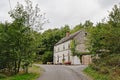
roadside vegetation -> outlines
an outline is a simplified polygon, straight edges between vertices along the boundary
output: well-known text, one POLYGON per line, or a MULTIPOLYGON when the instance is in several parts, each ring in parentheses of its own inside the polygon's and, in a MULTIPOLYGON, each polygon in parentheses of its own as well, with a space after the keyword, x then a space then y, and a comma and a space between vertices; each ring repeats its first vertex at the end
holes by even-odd
POLYGON ((88 37, 89 40, 88 41, 89 49, 92 54, 92 59, 93 63, 87 68, 86 67, 85 72, 94 78, 94 80, 120 80, 120 3, 119 5, 115 5, 112 10, 109 14, 108 20, 107 20, 104 22, 98 23, 96 26, 96 27, 89 28, 88 30, 90 34, 88 37))
POLYGON ((94 80, 109 80, 108 75, 107 74, 103 74, 98 72, 95 70, 90 67, 92 66, 90 66, 85 69, 84 70, 85 73, 94 80))
POLYGON ((39 69, 42 69, 38 66, 32 65, 34 66, 29 67, 28 69, 29 69, 28 73, 23 72, 25 71, 21 71, 16 75, 10 76, 9 74, 9 76, 2 74, 0 74, 0 80, 33 80, 37 79, 40 75, 41 74, 41 70, 39 69))
POLYGON ((40 35, 39 30, 41 30, 41 27, 48 21, 44 20, 44 14, 41 14, 37 4, 34 9, 33 5, 32 7, 32 2, 28 0, 25 0, 26 4, 26 6, 23 5, 19 3, 17 3, 16 7, 10 11, 9 12, 11 18, 13 19, 11 23, 6 22, 4 23, 0 23, 0 79, 3 80, 4 77, 5 79, 6 80, 30 80, 35 78, 39 75, 38 73, 34 73, 33 70, 35 69, 39 71, 37 68, 33 67, 31 68, 34 68, 30 74, 29 71, 29 66, 33 64, 31 63, 35 63, 34 62, 35 57, 38 50, 38 46, 39 44, 38 42, 40 38, 39 37, 40 35), (37 21, 40 20, 42 21, 37 21))

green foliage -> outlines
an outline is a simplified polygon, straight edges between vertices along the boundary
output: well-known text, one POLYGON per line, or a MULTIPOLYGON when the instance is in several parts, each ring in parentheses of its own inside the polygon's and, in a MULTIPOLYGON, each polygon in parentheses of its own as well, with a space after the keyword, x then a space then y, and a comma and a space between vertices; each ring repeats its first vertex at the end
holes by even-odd
POLYGON ((53 60, 53 52, 49 51, 46 51, 42 56, 42 61, 43 63, 52 62, 53 60))
POLYGON ((46 14, 41 13, 40 8, 39 8, 37 3, 35 6, 36 7, 33 7, 32 2, 29 0, 25 0, 26 5, 25 5, 18 3, 17 4, 17 5, 14 9, 9 12, 11 18, 15 19, 13 20, 18 20, 22 22, 22 24, 23 24, 28 27, 31 27, 29 28, 36 31, 40 31, 41 30, 43 25, 46 23, 48 23, 48 20, 46 20, 45 15, 46 14))
POLYGON ((75 40, 71 40, 70 44, 70 48, 73 56, 76 56, 77 54, 76 48, 76 44, 75 40))
POLYGON ((33 80, 37 79, 40 75, 41 72, 40 71, 41 68, 39 66, 31 65, 33 66, 29 67, 29 73, 25 73, 22 71, 18 74, 11 76, 7 76, 4 74, 0 74, 0 80, 33 80))
POLYGON ((95 26, 97 27, 90 28, 89 31, 90 34, 88 38, 89 40, 89 51, 90 49, 91 53, 93 53, 98 55, 98 57, 94 56, 93 59, 93 63, 91 64, 92 68, 93 69, 101 74, 106 74, 108 75, 110 79, 108 80, 119 80, 120 78, 119 76, 120 72, 120 63, 119 65, 120 61, 120 6, 115 5, 113 9, 112 10, 109 15, 108 22, 104 23, 99 23, 95 26))
POLYGON ((34 11, 33 12, 32 3, 28 0, 26 0, 27 5, 26 7, 28 10, 25 9, 23 5, 18 3, 15 9, 11 10, 9 13, 12 18, 13 18, 13 22, 11 23, 0 24, 0 56, 0 61, 1 59, 0 66, 1 64, 0 70, 4 72, 6 72, 12 75, 12 74, 16 74, 20 72, 19 71, 21 67, 22 66, 26 67, 26 72, 27 72, 29 64, 33 62, 35 56, 38 49, 38 43, 39 39, 38 37, 40 34, 33 29, 34 25, 41 25, 37 27, 39 27, 43 25, 43 23, 36 22, 36 18, 37 20, 38 18, 42 20, 41 16, 40 18, 39 15, 39 10, 37 6, 36 7, 34 11), (32 13, 34 14, 30 14, 30 12, 32 13), (34 21, 33 19, 34 17, 34 21), (33 21, 35 22, 32 22, 33 21))
POLYGON ((118 5, 114 5, 114 9, 113 7, 112 10, 109 15, 109 19, 108 23, 112 25, 114 27, 120 27, 120 5, 116 6, 118 5))
POLYGON ((89 76, 93 78, 93 80, 109 80, 108 75, 98 73, 98 72, 93 69, 89 66, 90 67, 88 67, 85 69, 84 70, 85 73, 89 75, 89 76))
POLYGON ((80 22, 80 24, 75 26, 70 32, 70 33, 74 33, 78 31, 83 28, 84 28, 82 24, 80 22))
POLYGON ((6 78, 7 76, 3 74, 0 74, 0 79, 6 78))
POLYGON ((84 28, 94 27, 93 26, 93 24, 90 20, 86 20, 84 24, 84 28))
MULTIPOLYGON (((99 74, 106 75, 106 73, 109 79, 107 80, 119 80, 120 76, 119 78, 120 74, 120 70, 119 66, 120 68, 119 62, 120 64, 120 55, 116 54, 111 54, 113 55, 107 55, 107 57, 105 57, 98 59, 94 59, 93 62, 90 67, 87 68, 90 68, 99 74)), ((89 73, 88 71, 87 74, 88 72, 90 76, 92 73, 92 72, 89 73)))
POLYGON ((33 73, 27 73, 25 74, 18 74, 14 76, 5 78, 0 79, 1 80, 34 80, 40 75, 33 73))
POLYGON ((89 42, 91 46, 90 48, 89 46, 91 52, 92 51, 93 53, 97 53, 95 52, 98 51, 105 49, 107 53, 107 49, 108 51, 109 49, 110 53, 120 53, 119 51, 120 45, 120 41, 119 43, 120 39, 120 36, 119 38, 120 34, 120 27, 119 29, 120 23, 120 18, 119 20, 120 14, 120 8, 115 5, 115 6, 111 12, 109 16, 109 21, 106 23, 100 23, 95 26, 97 27, 95 27, 90 30, 88 31, 90 31, 90 35, 88 39, 90 39, 90 42, 89 42))

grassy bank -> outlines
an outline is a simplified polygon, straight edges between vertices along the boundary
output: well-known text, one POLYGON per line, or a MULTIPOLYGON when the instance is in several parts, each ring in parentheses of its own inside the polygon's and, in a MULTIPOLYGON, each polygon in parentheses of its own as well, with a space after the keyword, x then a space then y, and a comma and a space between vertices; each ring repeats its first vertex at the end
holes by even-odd
POLYGON ((21 73, 18 74, 13 76, 9 76, 9 77, 8 76, 1 75, 0 80, 34 80, 40 76, 40 67, 36 66, 29 67, 29 73, 23 73, 22 71, 21 73), (3 78, 3 77, 5 77, 3 78), (2 77, 3 76, 3 77, 2 77))
POLYGON ((91 68, 92 67, 86 67, 88 68, 84 69, 84 72, 94 80, 109 80, 108 75, 104 75, 99 73, 91 68))

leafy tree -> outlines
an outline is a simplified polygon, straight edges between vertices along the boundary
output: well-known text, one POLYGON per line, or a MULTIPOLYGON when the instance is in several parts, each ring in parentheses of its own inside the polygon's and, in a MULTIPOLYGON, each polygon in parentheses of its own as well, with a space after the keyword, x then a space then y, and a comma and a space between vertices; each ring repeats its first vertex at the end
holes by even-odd
MULTIPOLYGON (((26 0, 27 5, 26 8, 28 9, 25 9, 23 5, 18 3, 16 7, 16 8, 9 12, 10 16, 13 18, 13 22, 11 23, 0 24, 0 48, 1 46, 0 53, 0 57, 2 60, 2 62, 0 64, 2 65, 1 69, 3 68, 7 68, 8 72, 16 74, 18 73, 22 65, 26 68, 26 73, 28 70, 28 65, 33 61, 35 54, 38 50, 38 41, 41 40, 37 37, 41 35, 37 32, 33 30, 35 30, 34 26, 37 26, 37 28, 41 28, 42 24, 43 26, 42 17, 40 17, 38 6, 36 6, 35 10, 33 10, 32 5, 32 3, 28 0, 26 0), (38 20, 39 19, 42 21, 38 22, 38 20)), ((44 19, 43 20, 44 22, 44 19)))
POLYGON ((60 36, 63 37, 65 37, 67 32, 70 32, 70 29, 68 25, 66 25, 60 29, 61 33, 60 31, 60 36))
POLYGON ((53 52, 49 51, 46 51, 42 56, 42 61, 43 63, 52 62, 53 60, 53 52))
POLYGON ((40 31, 41 30, 43 25, 46 23, 48 23, 48 21, 45 17, 45 12, 44 14, 42 13, 41 12, 39 6, 38 8, 38 3, 35 7, 35 9, 32 5, 32 2, 29 0, 25 0, 26 6, 22 5, 24 4, 17 3, 17 6, 14 8, 16 9, 14 9, 9 12, 11 18, 12 17, 15 21, 17 19, 21 19, 23 24, 28 27, 29 27, 34 30, 36 31, 40 31))
POLYGON ((108 23, 112 25, 112 27, 120 27, 120 4, 119 6, 115 5, 114 4, 114 8, 112 8, 112 10, 109 15, 109 19, 108 23))
POLYGON ((86 20, 84 24, 85 29, 86 28, 89 27, 93 27, 93 23, 89 20, 86 20))
POLYGON ((106 74, 106 73, 110 75, 112 77, 109 79, 113 80, 117 80, 118 77, 119 79, 119 73, 120 73, 119 69, 120 65, 119 66, 120 60, 119 61, 120 57, 119 55, 120 51, 120 26, 119 28, 120 24, 120 6, 115 5, 110 13, 108 18, 108 22, 104 23, 99 23, 95 26, 97 27, 89 28, 89 33, 90 33, 88 38, 89 40, 89 48, 91 52, 92 53, 97 54, 100 56, 96 58, 96 56, 93 60, 93 64, 92 65, 93 69, 97 70, 98 71, 100 72, 98 73, 106 74), (112 73, 116 73, 116 77, 113 77, 115 74, 112 73), (119 72, 116 72, 117 71, 119 72))
POLYGON ((74 33, 78 31, 83 28, 85 27, 80 23, 80 24, 75 26, 75 27, 69 32, 74 33))
POLYGON ((115 5, 113 9, 110 13, 108 23, 99 23, 96 27, 91 29, 90 34, 91 32, 90 36, 91 34, 90 40, 91 38, 91 42, 90 42, 92 46, 92 51, 93 49, 95 53, 95 51, 104 50, 102 49, 108 50, 112 53, 119 53, 119 48, 120 42, 119 44, 120 37, 119 39, 120 34, 120 30, 119 25, 120 27, 120 21, 119 16, 120 18, 120 14, 119 11, 120 13, 120 8, 115 5))

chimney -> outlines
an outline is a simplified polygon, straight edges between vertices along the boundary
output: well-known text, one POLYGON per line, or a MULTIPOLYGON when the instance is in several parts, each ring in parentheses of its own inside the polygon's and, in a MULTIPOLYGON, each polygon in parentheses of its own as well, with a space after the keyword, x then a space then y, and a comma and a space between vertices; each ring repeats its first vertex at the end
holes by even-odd
POLYGON ((66 37, 69 37, 70 35, 70 33, 68 32, 66 32, 66 37))

